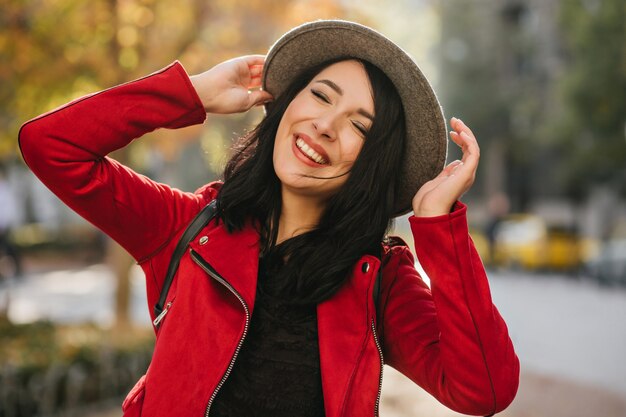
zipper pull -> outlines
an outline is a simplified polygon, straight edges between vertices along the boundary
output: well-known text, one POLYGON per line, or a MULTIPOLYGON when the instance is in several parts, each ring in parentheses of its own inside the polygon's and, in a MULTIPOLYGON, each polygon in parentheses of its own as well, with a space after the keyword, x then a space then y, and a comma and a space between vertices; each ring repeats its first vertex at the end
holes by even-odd
POLYGON ((172 304, 172 301, 171 301, 169 302, 168 302, 164 310, 154 319, 153 324, 156 327, 158 327, 160 322, 164 319, 165 316, 168 312, 172 304))

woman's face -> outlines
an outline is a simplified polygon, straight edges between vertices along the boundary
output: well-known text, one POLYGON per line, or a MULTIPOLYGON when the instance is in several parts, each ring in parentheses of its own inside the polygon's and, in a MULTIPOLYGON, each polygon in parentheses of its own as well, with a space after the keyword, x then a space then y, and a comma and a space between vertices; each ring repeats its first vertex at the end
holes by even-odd
POLYGON ((273 155, 274 169, 281 182, 283 192, 289 192, 325 200, 334 194, 346 180, 350 170, 363 145, 366 133, 372 125, 374 114, 374 106, 372 90, 366 71, 360 63, 353 60, 337 62, 325 68, 293 99, 283 115, 276 134, 273 155))

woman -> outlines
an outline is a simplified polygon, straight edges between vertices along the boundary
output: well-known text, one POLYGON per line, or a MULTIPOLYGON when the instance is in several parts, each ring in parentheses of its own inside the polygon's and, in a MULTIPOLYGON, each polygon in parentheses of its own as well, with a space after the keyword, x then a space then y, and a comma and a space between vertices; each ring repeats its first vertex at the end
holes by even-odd
POLYGON ((480 153, 470 128, 452 117, 450 138, 463 149, 463 159, 443 167, 446 151, 445 124, 435 95, 414 62, 397 46, 370 28, 344 21, 319 21, 300 26, 285 34, 266 56, 247 56, 224 62, 204 73, 189 78, 179 62, 147 77, 78 100, 23 125, 19 141, 26 163, 63 201, 126 247, 146 273, 149 306, 156 304, 171 255, 187 223, 210 201, 218 199, 217 220, 208 224, 190 244, 168 293, 166 309, 160 318, 152 364, 123 403, 124 416, 263 416, 357 416, 378 414, 383 361, 404 373, 450 408, 467 414, 488 415, 504 409, 515 396, 520 368, 503 319, 492 304, 484 269, 468 234, 464 205, 457 200, 472 185, 480 153), (221 182, 211 183, 191 194, 148 180, 105 155, 158 127, 177 128, 202 122, 208 113, 236 113, 265 103, 267 115, 255 130, 239 141, 221 182), (417 255, 431 279, 432 293, 416 272, 412 255, 404 243, 384 237, 392 217, 410 211, 417 255), (374 288, 379 268, 383 268, 380 295, 374 302, 374 288))

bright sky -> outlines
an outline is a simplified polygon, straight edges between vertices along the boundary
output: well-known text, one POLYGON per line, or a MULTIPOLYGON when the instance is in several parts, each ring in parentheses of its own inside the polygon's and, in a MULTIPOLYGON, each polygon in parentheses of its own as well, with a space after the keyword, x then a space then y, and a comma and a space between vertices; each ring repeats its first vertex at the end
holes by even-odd
POLYGON ((358 10, 359 14, 371 18, 371 25, 407 51, 416 61, 436 91, 438 78, 436 55, 433 53, 438 46, 441 27, 439 15, 435 1, 429 0, 407 0, 387 1, 365 0, 339 0, 350 9, 358 10))

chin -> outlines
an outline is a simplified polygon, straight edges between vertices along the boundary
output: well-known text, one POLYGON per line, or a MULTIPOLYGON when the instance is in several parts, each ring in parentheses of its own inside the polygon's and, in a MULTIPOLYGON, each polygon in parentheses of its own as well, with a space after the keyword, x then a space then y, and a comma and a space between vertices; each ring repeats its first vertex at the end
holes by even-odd
POLYGON ((329 180, 325 180, 303 177, 302 174, 277 174, 283 191, 287 191, 294 194, 309 198, 316 198, 320 200, 327 200, 339 190, 343 182, 339 184, 335 182, 332 184, 327 183, 329 180))

